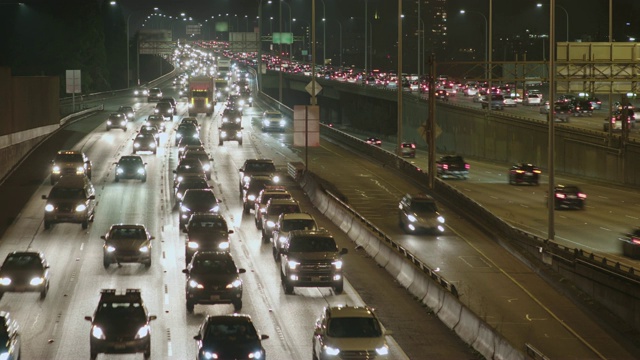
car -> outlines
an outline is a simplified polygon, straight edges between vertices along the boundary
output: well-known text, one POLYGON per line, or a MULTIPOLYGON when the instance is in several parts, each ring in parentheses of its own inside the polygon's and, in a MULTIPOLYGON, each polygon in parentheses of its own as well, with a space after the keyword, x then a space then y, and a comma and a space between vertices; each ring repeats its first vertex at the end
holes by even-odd
POLYGON ((41 299, 45 299, 49 289, 50 283, 50 267, 43 253, 38 251, 14 251, 8 254, 0 268, 0 299, 7 292, 38 292, 41 299))
MULTIPOLYGON (((610 127, 612 131, 621 131, 622 129, 623 118, 624 114, 623 111, 613 111, 610 119, 606 118, 604 120, 603 131, 608 132, 610 127)), ((627 121, 626 119, 627 125, 627 129, 635 128, 635 115, 632 109, 626 110, 627 121)))
POLYGON ((458 155, 445 155, 436 161, 437 176, 443 178, 450 178, 467 179, 469 175, 470 165, 466 162, 462 156, 458 155))
POLYGON ((417 233, 421 231, 427 231, 433 234, 439 234, 444 232, 445 218, 439 212, 435 199, 427 194, 420 193, 418 194, 405 194, 400 201, 398 215, 399 221, 399 225, 406 233, 417 233))
POLYGON ((157 154, 157 147, 158 141, 153 134, 143 133, 138 133, 134 139, 133 144, 133 148, 132 152, 135 154, 141 151, 150 152, 153 154, 157 154))
POLYGON ((202 251, 198 250, 193 256, 186 269, 182 271, 187 276, 185 289, 186 295, 186 308, 188 313, 193 313, 196 304, 232 304, 236 313, 242 309, 242 294, 243 292, 242 281, 238 275, 247 272, 242 268, 237 268, 232 256, 230 252, 208 251, 202 251))
POLYGON ((177 204, 181 202, 185 192, 189 189, 207 189, 212 187, 207 183, 205 178, 201 176, 187 176, 174 187, 174 196, 177 204))
POLYGON ((251 95, 251 91, 247 88, 242 88, 239 93, 241 97, 245 102, 245 106, 253 107, 253 98, 251 95))
POLYGON ((158 318, 154 315, 149 315, 145 306, 139 289, 128 289, 123 293, 116 293, 116 289, 102 289, 100 293, 100 299, 93 316, 85 316, 84 320, 91 322, 90 335, 90 360, 96 360, 99 353, 111 354, 142 353, 145 359, 149 359, 151 355, 151 329, 150 322, 158 318))
POLYGON ((275 261, 279 261, 281 252, 285 246, 289 233, 294 230, 312 230, 314 231, 319 229, 314 217, 308 213, 284 213, 279 216, 274 228, 272 238, 272 252, 275 261))
POLYGON ((276 184, 280 182, 280 177, 276 173, 276 168, 273 160, 269 159, 246 159, 242 166, 239 170, 239 188, 240 196, 244 195, 243 194, 244 183, 250 179, 250 175, 254 174, 267 175, 271 176, 276 184))
POLYGON ((173 170, 174 176, 174 188, 183 180, 187 177, 200 177, 207 180, 206 173, 202 164, 199 159, 195 158, 181 159, 174 171, 173 170))
POLYGON ((238 109, 242 112, 242 108, 245 104, 245 100, 238 94, 230 94, 227 99, 226 104, 226 106, 232 107, 238 109))
POLYGON ((254 202, 254 214, 255 216, 254 221, 257 229, 260 230, 262 229, 262 215, 266 210, 266 206, 269 200, 273 198, 289 199, 293 196, 288 192, 284 186, 265 186, 264 188, 258 195, 254 202))
POLYGON ((292 294, 295 287, 332 287, 336 294, 342 294, 344 281, 342 274, 343 264, 342 255, 349 253, 346 248, 339 249, 331 233, 324 229, 314 231, 296 230, 289 232, 280 256, 280 276, 285 294, 292 294))
POLYGON ((519 94, 513 93, 509 93, 505 95, 503 95, 504 100, 503 101, 503 106, 506 107, 516 107, 518 103, 522 101, 520 97, 519 99, 519 94))
POLYGON ((477 95, 479 91, 477 87, 473 86, 467 86, 463 91, 463 95, 466 96, 475 96, 477 95))
POLYGON ((150 88, 147 96, 147 100, 148 102, 155 101, 159 101, 163 96, 161 89, 157 88, 150 88))
POLYGON ((560 102, 556 102, 554 105, 554 117, 555 121, 570 122, 570 118, 575 112, 573 103, 568 101, 564 101, 560 102))
POLYGON ((540 114, 548 114, 550 111, 550 103, 549 101, 545 101, 542 105, 539 110, 540 114))
POLYGON ((106 234, 100 237, 104 240, 103 249, 103 265, 106 270, 111 264, 116 263, 119 267, 123 263, 142 263, 147 268, 151 266, 152 262, 152 240, 156 238, 149 234, 145 226, 141 224, 113 224, 106 234))
POLYGON ((173 121, 174 109, 172 105, 168 102, 158 102, 154 110, 154 114, 161 115, 166 119, 168 118, 171 121, 173 121))
POLYGON ((207 315, 194 338, 196 342, 197 354, 197 360, 222 359, 266 359, 266 354, 265 350, 262 344, 262 340, 269 339, 268 335, 260 335, 256 329, 249 315, 239 314, 233 314, 229 315, 207 315))
POLYGON ((225 141, 237 141, 239 146, 242 146, 243 142, 242 133, 243 127, 239 123, 229 122, 223 122, 219 128, 218 127, 219 133, 219 146, 223 145, 225 141))
POLYGON ((242 121, 242 113, 238 110, 227 108, 226 107, 221 116, 222 120, 222 124, 229 123, 236 123, 240 124, 242 121))
POLYGON ((554 202, 554 207, 556 210, 563 209, 584 209, 585 204, 587 196, 584 192, 582 192, 578 186, 574 185, 556 185, 554 188, 553 200, 554 202))
POLYGON ((640 228, 636 228, 628 232, 623 234, 619 239, 622 243, 623 255, 631 258, 638 259, 640 258, 640 228))
POLYGON ((518 163, 511 166, 508 173, 508 178, 509 184, 518 184, 527 183, 533 185, 539 185, 539 179, 541 171, 538 167, 532 164, 528 163, 518 163))
POLYGON ((206 175, 207 180, 211 180, 211 172, 213 168, 213 160, 207 152, 203 150, 192 150, 186 147, 182 155, 181 159, 195 159, 199 160, 206 175))
POLYGON ((90 179, 92 175, 92 163, 89 159, 83 152, 74 150, 59 150, 52 161, 50 181, 51 185, 55 184, 61 176, 85 176, 90 179))
POLYGON ((281 213, 299 213, 301 210, 298 202, 291 198, 287 199, 283 198, 271 198, 267 203, 265 207, 265 212, 261 214, 261 224, 262 242, 269 242, 272 237, 276 222, 281 213))
POLYGON ((532 106, 540 106, 542 103, 542 97, 535 94, 530 93, 526 95, 525 96, 523 100, 523 105, 532 106))
POLYGON ((177 115, 177 102, 175 98, 171 97, 163 97, 158 101, 161 102, 166 102, 170 103, 173 109, 173 115, 177 115))
POLYGON ((211 213, 216 214, 220 211, 219 202, 212 189, 208 188, 209 189, 188 189, 186 190, 181 202, 179 212, 179 224, 181 229, 185 227, 192 214, 200 212, 201 213, 211 213))
POLYGON ((400 148, 399 155, 403 157, 415 158, 416 154, 416 145, 415 143, 407 142, 402 142, 400 146, 400 148))
POLYGON ((159 132, 158 128, 154 126, 144 125, 143 125, 138 132, 138 134, 151 134, 156 139, 156 143, 159 143, 159 132))
POLYGON ((44 230, 50 229, 53 224, 66 222, 73 223, 80 223, 83 229, 88 229, 88 223, 94 219, 96 202, 95 199, 95 190, 93 185, 89 179, 85 176, 63 176, 51 189, 48 196, 42 194, 42 199, 47 201, 44 210, 44 230))
POLYGON ((145 87, 140 87, 135 89, 134 88, 133 95, 137 97, 144 96, 148 96, 149 92, 149 89, 145 87))
POLYGON ((182 158, 185 152, 191 150, 205 150, 204 145, 202 141, 199 137, 187 136, 180 139, 177 145, 177 150, 178 148, 177 155, 178 159, 182 158))
POLYGON ((115 172, 115 182, 119 182, 121 178, 122 179, 137 179, 142 181, 140 182, 146 182, 147 178, 146 166, 147 164, 143 161, 141 157, 137 155, 126 155, 119 158, 118 162, 113 163, 116 165, 115 172))
POLYGON ((183 230, 187 235, 185 242, 185 261, 188 265, 196 251, 230 251, 230 246, 229 235, 234 233, 234 230, 228 228, 227 222, 222 215, 210 213, 193 213, 183 230))
POLYGON ((319 360, 348 359, 356 358, 371 359, 389 359, 389 346, 386 341, 386 335, 392 335, 391 331, 385 331, 373 308, 366 306, 337 305, 324 307, 320 316, 315 323, 312 342, 312 350, 313 358, 319 360), (354 356, 362 353, 362 357, 354 356))
POLYGON ((573 116, 586 116, 591 117, 593 114, 593 107, 591 103, 591 101, 583 99, 577 98, 572 102, 573 108, 573 116))
POLYGON ((157 127, 158 131, 162 133, 166 131, 166 127, 164 119, 164 117, 160 115, 153 114, 148 116, 146 122, 145 121, 145 126, 152 126, 157 127))
POLYGON ((449 99, 450 93, 443 89, 437 89, 434 94, 436 100, 449 101, 449 99))
POLYGON ((365 142, 368 144, 381 147, 382 145, 382 141, 380 138, 374 137, 370 137, 365 140, 365 142))
POLYGON ((21 350, 21 344, 22 340, 17 321, 6 311, 0 311, 0 358, 7 360, 16 360, 21 358, 22 351, 21 350))
POLYGON ((561 102, 570 103, 574 101, 577 98, 576 95, 570 94, 564 94, 559 96, 558 97, 556 101, 557 102, 561 102))
MULTIPOLYGON (((504 109, 505 103, 504 104, 505 99, 503 95, 497 94, 491 94, 491 107, 490 105, 491 110, 502 110, 504 109)), ((489 108, 489 103, 488 96, 484 95, 482 102, 481 100, 482 108, 483 109, 485 109, 489 108)))
POLYGON ((284 132, 286 127, 286 121, 283 116, 279 111, 274 111, 268 110, 263 113, 261 120, 262 130, 263 132, 272 131, 277 131, 284 132))
POLYGON ((133 120, 135 116, 135 110, 130 106, 120 106, 117 112, 120 113, 122 113, 126 115, 128 119, 133 120))
POLYGON ((200 125, 196 117, 185 117, 181 120, 180 124, 190 124, 194 126, 199 130, 200 129, 200 125))
POLYGON ((199 130, 198 129, 195 125, 191 124, 180 124, 176 130, 175 141, 175 145, 178 145, 182 138, 194 138, 199 140, 200 138, 199 130))
POLYGON ((108 118, 106 123, 106 127, 107 131, 111 130, 113 128, 119 128, 125 131, 127 130, 127 126, 128 120, 125 114, 119 113, 114 112, 110 114, 108 118))
POLYGON ((249 180, 245 182, 242 194, 243 206, 243 214, 249 214, 251 209, 255 209, 255 201, 259 194, 265 187, 270 185, 274 185, 272 176, 267 175, 253 174, 249 176, 249 180))

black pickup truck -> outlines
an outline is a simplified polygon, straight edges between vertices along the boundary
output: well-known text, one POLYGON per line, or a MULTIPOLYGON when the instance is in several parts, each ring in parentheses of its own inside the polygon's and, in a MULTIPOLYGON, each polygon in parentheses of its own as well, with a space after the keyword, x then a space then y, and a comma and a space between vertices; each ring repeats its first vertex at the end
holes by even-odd
POLYGON ((463 157, 458 155, 448 155, 442 157, 436 162, 437 172, 438 177, 444 178, 451 177, 462 179, 467 179, 468 177, 470 165, 464 161, 463 157))

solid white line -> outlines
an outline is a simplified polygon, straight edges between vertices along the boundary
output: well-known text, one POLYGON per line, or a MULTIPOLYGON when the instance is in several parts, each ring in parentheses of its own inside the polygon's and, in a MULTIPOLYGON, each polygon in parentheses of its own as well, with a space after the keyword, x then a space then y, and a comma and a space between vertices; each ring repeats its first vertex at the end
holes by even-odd
POLYGON ((172 346, 171 341, 168 341, 167 346, 167 354, 170 358, 172 355, 172 346))

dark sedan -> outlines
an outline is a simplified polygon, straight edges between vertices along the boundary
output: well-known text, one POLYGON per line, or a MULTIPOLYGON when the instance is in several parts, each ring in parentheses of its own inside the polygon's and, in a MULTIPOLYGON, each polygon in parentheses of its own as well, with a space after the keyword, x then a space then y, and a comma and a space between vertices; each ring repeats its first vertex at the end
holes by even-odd
POLYGON ((511 166, 508 173, 509 179, 509 184, 520 184, 525 183, 533 185, 539 185, 539 178, 541 173, 540 169, 536 166, 532 164, 518 163, 511 166))
POLYGON ((0 268, 0 299, 5 292, 39 292, 41 300, 45 298, 48 292, 50 279, 48 262, 44 259, 44 254, 40 252, 30 251, 15 251, 8 254, 4 262, 0 268))
POLYGON ((216 357, 220 359, 264 359, 266 356, 265 350, 260 342, 270 337, 267 335, 259 335, 251 319, 248 315, 236 314, 231 315, 217 315, 219 316, 208 315, 199 329, 198 334, 194 336, 197 346, 197 360, 213 359, 216 357))
POLYGON ((147 231, 144 225, 136 224, 126 225, 128 224, 116 224, 111 226, 108 232, 100 238, 104 240, 103 253, 103 264, 106 269, 113 263, 117 263, 119 266, 123 263, 143 263, 146 267, 150 267, 152 262, 151 253, 152 247, 151 242, 154 238, 147 231))
POLYGON ((587 196, 584 192, 582 192, 578 186, 572 185, 558 185, 554 188, 554 192, 553 196, 554 200, 554 205, 555 209, 583 209, 584 207, 587 196))

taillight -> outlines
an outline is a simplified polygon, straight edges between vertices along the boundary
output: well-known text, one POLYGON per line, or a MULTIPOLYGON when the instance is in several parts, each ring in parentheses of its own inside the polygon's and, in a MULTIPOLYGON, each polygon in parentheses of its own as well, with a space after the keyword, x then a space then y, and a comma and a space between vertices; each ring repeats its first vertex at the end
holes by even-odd
POLYGON ((584 199, 588 196, 587 195, 583 193, 579 193, 577 194, 579 198, 584 199))
POLYGON ((516 170, 516 173, 521 174, 525 172, 524 170, 516 170))
POLYGON ((640 239, 635 237, 634 236, 631 240, 632 243, 640 245, 640 239))
POLYGON ((411 148, 414 149, 416 148, 415 144, 411 144, 411 148))
POLYGON ((541 174, 541 171, 539 170, 533 170, 533 172, 537 174, 541 174))
POLYGON ((469 164, 465 164, 465 169, 468 170, 470 169, 470 165, 469 164))
POLYGON ((446 170, 448 169, 448 165, 447 164, 443 164, 443 169, 446 170))
POLYGON ((556 193, 555 196, 560 199, 562 199, 566 198, 566 195, 561 193, 556 193))

